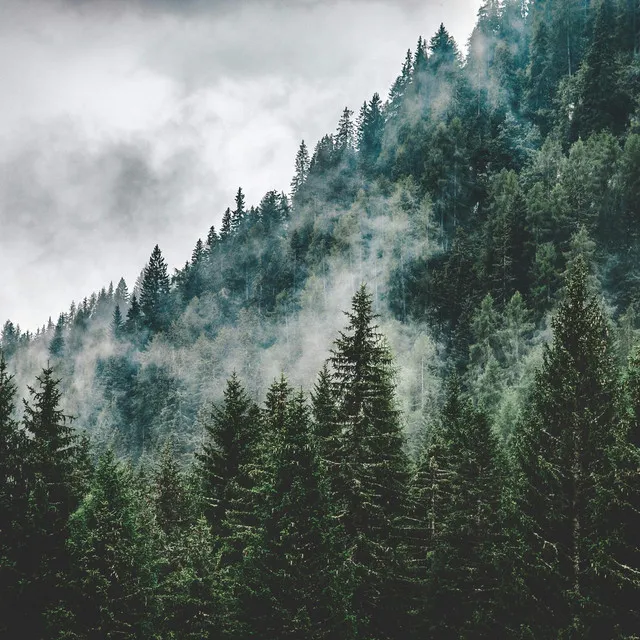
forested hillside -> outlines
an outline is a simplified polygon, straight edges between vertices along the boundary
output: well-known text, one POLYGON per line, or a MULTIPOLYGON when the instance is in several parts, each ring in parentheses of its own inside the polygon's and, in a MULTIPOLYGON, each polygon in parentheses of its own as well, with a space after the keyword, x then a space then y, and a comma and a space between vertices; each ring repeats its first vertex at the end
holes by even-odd
POLYGON ((425 638, 640 639, 640 4, 635 0, 489 0, 482 5, 465 55, 443 27, 409 51, 386 98, 376 93, 356 109, 344 108, 335 129, 312 146, 300 143, 289 194, 272 191, 250 206, 241 187, 218 227, 203 231, 185 265, 172 274, 157 244, 136 283, 110 283, 32 333, 6 321, 0 340, 0 636, 10 638, 420 639, 425 638))

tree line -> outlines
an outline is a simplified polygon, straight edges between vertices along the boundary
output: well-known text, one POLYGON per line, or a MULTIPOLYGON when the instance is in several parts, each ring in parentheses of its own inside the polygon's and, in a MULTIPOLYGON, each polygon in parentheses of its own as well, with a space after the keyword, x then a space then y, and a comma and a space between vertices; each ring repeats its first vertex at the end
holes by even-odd
POLYGON ((58 383, 51 368, 44 369, 24 406, 22 424, 15 422, 14 389, 4 359, 0 367, 0 425, 3 445, 0 493, 3 508, 1 628, 8 637, 50 638, 490 638, 633 638, 640 624, 638 527, 640 443, 640 353, 636 352, 623 372, 618 366, 609 321, 590 285, 587 262, 579 256, 572 265, 544 358, 521 418, 508 441, 499 436, 487 415, 454 373, 448 381, 437 423, 428 426, 418 451, 408 452, 396 400, 393 357, 377 327, 370 294, 363 285, 355 295, 347 319, 309 397, 282 378, 273 382, 261 407, 250 398, 237 375, 228 380, 223 399, 202 416, 202 444, 191 466, 181 466, 169 442, 156 463, 136 469, 107 451, 97 458, 63 413, 58 383))

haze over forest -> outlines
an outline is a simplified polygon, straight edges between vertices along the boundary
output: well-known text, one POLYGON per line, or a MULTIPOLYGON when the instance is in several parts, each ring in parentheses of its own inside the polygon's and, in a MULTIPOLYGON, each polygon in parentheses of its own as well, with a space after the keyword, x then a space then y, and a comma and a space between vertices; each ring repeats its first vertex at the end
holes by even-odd
POLYGON ((414 638, 625 639, 640 638, 640 308, 640 4, 635 0, 487 0, 481 3, 359 2, 114 2, 57 0, 52 3, 8 3, 1 47, 23 52, 6 85, 23 89, 0 106, 2 247, 5 278, 0 301, 13 314, 0 331, 0 558, 0 636, 29 639, 152 638, 405 640, 414 638))

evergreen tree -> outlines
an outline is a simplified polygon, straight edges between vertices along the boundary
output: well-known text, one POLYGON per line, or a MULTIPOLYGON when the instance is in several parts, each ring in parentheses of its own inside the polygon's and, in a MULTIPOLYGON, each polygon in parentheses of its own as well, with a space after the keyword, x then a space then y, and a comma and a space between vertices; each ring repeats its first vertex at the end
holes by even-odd
POLYGON ((72 560, 73 616, 70 622, 70 632, 77 631, 81 637, 97 637, 114 638, 118 637, 141 638, 149 637, 153 630, 155 601, 155 576, 153 538, 149 536, 149 524, 144 523, 146 511, 133 490, 134 479, 131 472, 117 463, 112 452, 108 452, 100 458, 89 492, 71 518, 69 546, 72 560))
POLYGON ((210 255, 217 245, 220 238, 217 233, 214 226, 212 225, 209 230, 207 235, 206 246, 206 250, 208 253, 210 255))
POLYGON ((528 291, 529 253, 530 239, 526 224, 525 204, 515 172, 503 171, 495 177, 491 187, 491 196, 492 202, 485 229, 486 245, 485 267, 487 277, 491 285, 491 290, 499 304, 505 304, 517 290, 528 291))
POLYGON ((142 327, 142 311, 135 293, 131 296, 131 302, 130 307, 127 313, 126 319, 124 326, 126 330, 130 335, 134 335, 138 333, 142 327))
POLYGON ((65 322, 64 314, 61 313, 55 326, 54 334, 49 345, 49 352, 52 357, 60 357, 63 352, 65 344, 64 334, 65 322))
POLYGON ((4 355, 0 351, 0 512, 2 516, 0 520, 0 637, 20 637, 20 616, 18 612, 21 605, 19 598, 21 577, 20 553, 24 543, 24 529, 27 523, 27 499, 23 465, 23 460, 27 444, 14 417, 15 408, 14 404, 15 388, 13 377, 8 372, 4 355))
POLYGON ((45 368, 37 380, 37 387, 29 387, 30 401, 24 400, 23 426, 29 441, 25 463, 29 505, 27 541, 21 561, 24 588, 21 599, 23 615, 22 632, 25 637, 41 637, 65 598, 64 572, 69 565, 66 543, 69 517, 77 505, 82 489, 77 482, 77 469, 80 451, 77 438, 70 424, 70 418, 64 414, 60 407, 61 395, 58 380, 54 379, 52 368, 45 368))
POLYGON ((336 483, 338 468, 339 429, 338 416, 338 407, 334 393, 331 374, 326 362, 319 374, 311 396, 313 421, 312 426, 315 445, 320 462, 325 466, 325 472, 333 489, 336 483))
MULTIPOLYGON (((241 229, 244 220, 247 213, 245 207, 245 197, 241 188, 239 188, 235 197, 235 208, 231 213, 230 225, 232 234, 236 234, 241 229)), ((224 218, 223 220, 223 226, 224 224, 224 218)))
POLYGON ((175 457, 173 443, 168 443, 164 448, 153 478, 153 493, 154 515, 160 530, 160 556, 157 593, 160 606, 157 630, 163 637, 196 639, 215 636, 218 621, 216 608, 215 575, 213 541, 210 528, 205 519, 196 517, 196 497, 193 484, 188 476, 181 470, 175 457))
POLYGON ((294 199, 296 197, 307 180, 310 167, 310 159, 308 150, 304 140, 302 140, 295 159, 294 176, 291 183, 291 194, 294 199))
POLYGON ((198 239, 192 253, 191 260, 185 272, 184 295, 187 301, 195 297, 200 297, 204 291, 205 285, 205 269, 206 251, 205 246, 201 239, 198 239))
POLYGON ((616 373, 607 322, 594 295, 588 290, 588 273, 584 260, 578 257, 572 265, 568 278, 566 296, 553 322, 554 343, 546 349, 542 368, 537 376, 526 417, 516 431, 514 451, 519 470, 518 493, 527 553, 522 559, 528 599, 537 606, 532 613, 531 631, 536 637, 549 638, 567 634, 572 637, 593 638, 612 637, 614 620, 604 606, 607 590, 611 588, 607 573, 607 559, 604 553, 610 533, 605 498, 610 492, 610 453, 616 439, 617 426, 616 405, 616 373))
POLYGON ((572 123, 576 136, 585 138, 592 133, 607 129, 616 134, 621 133, 626 126, 631 107, 627 97, 620 91, 618 63, 616 59, 617 45, 613 0, 600 0, 596 12, 591 43, 584 60, 584 64, 580 74, 581 92, 572 123))
POLYGON ((429 43, 429 49, 430 55, 428 60, 430 70, 436 77, 440 74, 441 78, 449 81, 453 80, 452 75, 457 69, 459 65, 459 53, 455 41, 450 35, 442 23, 438 30, 429 43))
POLYGON ((114 338, 118 339, 122 336, 124 328, 124 323, 120 309, 119 304, 116 304, 113 314, 112 325, 112 333, 114 338))
POLYGON ((350 625, 348 621, 345 578, 336 550, 338 532, 332 523, 322 475, 311 438, 309 414, 302 393, 294 397, 285 379, 273 384, 268 395, 266 423, 273 429, 265 462, 265 473, 259 489, 260 495, 259 505, 260 523, 257 535, 247 551, 242 576, 239 617, 246 620, 250 638, 320 638, 349 637, 350 625))
POLYGON ((233 230, 232 225, 232 216, 231 209, 227 208, 223 216, 221 225, 220 234, 220 239, 223 240, 231 236, 233 230))
POLYGON ((364 104, 359 118, 357 136, 360 163, 365 175, 371 175, 376 165, 378 159, 381 153, 385 122, 382 103, 379 94, 376 92, 369 102, 364 104))
POLYGON ((170 283, 166 263, 157 244, 151 255, 149 262, 144 271, 144 275, 141 286, 139 303, 145 326, 152 332, 160 331, 168 328, 169 318, 169 303, 170 283))
POLYGON ((500 601, 501 575, 507 567, 500 565, 499 551, 504 545, 504 537, 501 533, 501 487, 504 480, 498 442, 485 415, 462 397, 458 382, 454 379, 449 384, 446 400, 438 426, 431 435, 418 465, 413 485, 416 514, 421 530, 428 532, 422 550, 423 558, 417 558, 417 567, 425 567, 419 578, 423 588, 422 609, 422 632, 438 638, 483 638, 499 635, 503 626, 497 616, 500 601))
POLYGON ((339 121, 334 139, 335 151, 340 159, 344 158, 346 153, 353 150, 355 138, 355 128, 352 120, 353 112, 346 106, 339 121))
POLYGON ((384 111, 389 119, 394 119, 399 117, 404 101, 405 96, 408 90, 412 80, 413 68, 413 53, 408 49, 403 65, 401 73, 394 82, 390 90, 386 105, 384 111))
POLYGON ((341 332, 330 359, 333 375, 333 388, 338 407, 340 438, 334 462, 339 468, 333 496, 345 530, 355 575, 354 608, 361 628, 360 633, 374 637, 401 637, 398 603, 393 598, 399 596, 397 586, 404 576, 403 564, 397 547, 401 536, 402 521, 406 514, 406 492, 409 470, 395 397, 394 375, 391 355, 375 324, 371 297, 364 284, 354 296, 346 332, 341 332))
POLYGON ((542 134, 547 134, 550 130, 555 89, 553 73, 549 51, 550 45, 549 41, 547 21, 539 20, 535 23, 531 45, 530 63, 527 70, 525 98, 526 106, 531 118, 540 127, 542 134))
POLYGON ((197 455, 205 505, 205 514, 209 523, 219 533, 225 532, 229 509, 233 506, 237 510, 240 505, 233 505, 238 493, 248 492, 253 484, 249 475, 249 465, 255 461, 258 422, 257 409, 242 386, 235 372, 227 383, 222 404, 213 407, 204 424, 206 438, 202 451, 197 455))
POLYGON ((8 320, 3 326, 0 338, 0 345, 5 356, 9 358, 14 354, 19 344, 20 334, 13 323, 8 320))

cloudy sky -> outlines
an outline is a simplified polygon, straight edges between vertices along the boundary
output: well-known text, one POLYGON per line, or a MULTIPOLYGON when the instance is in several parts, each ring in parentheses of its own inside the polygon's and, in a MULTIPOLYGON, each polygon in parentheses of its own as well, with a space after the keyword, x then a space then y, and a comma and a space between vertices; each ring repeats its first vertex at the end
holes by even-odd
POLYGON ((184 263, 198 237, 204 237, 209 226, 218 223, 239 185, 244 188, 249 204, 256 203, 268 189, 288 190, 295 153, 302 138, 312 147, 322 134, 333 131, 344 105, 355 110, 377 90, 385 98, 409 47, 414 48, 419 35, 430 37, 442 21, 463 47, 471 31, 481 0, 0 0, 0 255, 0 322, 8 318, 31 330, 91 292, 124 276, 131 287, 155 244, 159 244, 172 270, 184 263))

